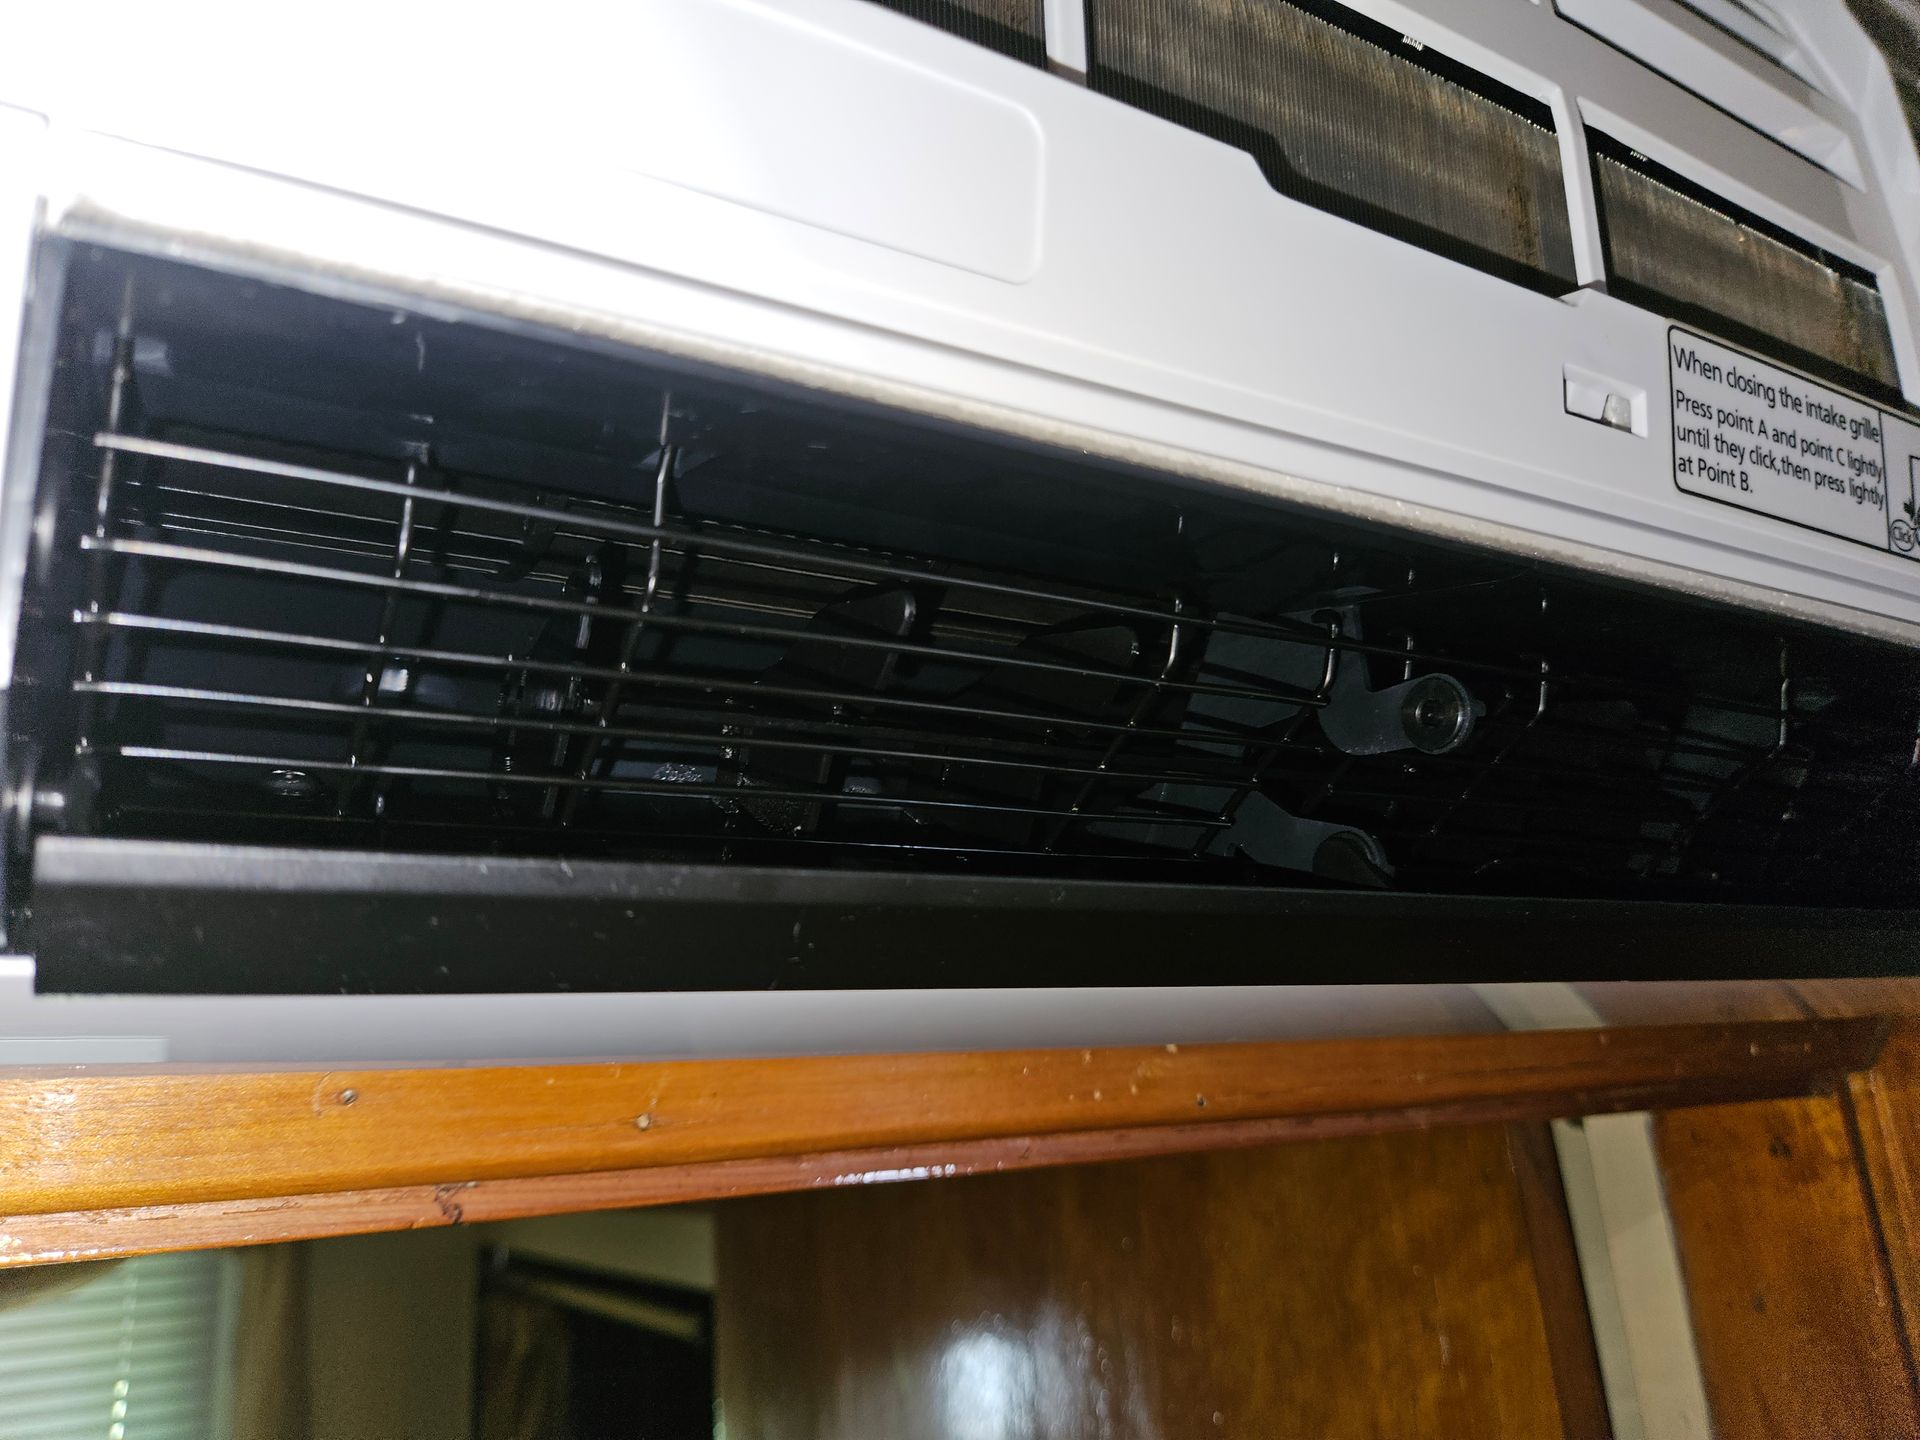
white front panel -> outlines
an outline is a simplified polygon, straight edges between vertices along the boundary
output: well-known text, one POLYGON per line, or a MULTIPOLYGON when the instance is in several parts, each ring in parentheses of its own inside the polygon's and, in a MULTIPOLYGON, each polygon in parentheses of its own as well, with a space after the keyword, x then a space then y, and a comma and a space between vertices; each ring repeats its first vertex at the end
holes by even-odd
MULTIPOLYGON (((1277 195, 1244 154, 859 0, 691 0, 620 8, 549 4, 535 27, 421 6, 378 15, 381 55, 430 55, 446 86, 369 70, 370 15, 280 35, 257 9, 130 10, 109 47, 58 12, 0 59, 0 94, 54 118, 53 225, 226 255, 285 274, 310 268, 395 293, 412 291, 755 363, 979 418, 1035 417, 1030 429, 1136 456, 1369 513, 1399 515, 1624 570, 1739 584, 1810 612, 1920 624, 1920 574, 1901 557, 1688 494, 1673 484, 1665 319, 1602 295, 1542 296, 1277 195), (1565 377, 1574 369, 1631 401, 1644 434, 1569 415, 1565 377), (135 147, 89 141, 87 131, 133 138, 135 147)), ((1683 91, 1541 5, 1461 0, 1432 15, 1384 0, 1360 7, 1551 105, 1566 130, 1584 120, 1880 276, 1909 393, 1917 386, 1911 271, 1919 224, 1683 91)))

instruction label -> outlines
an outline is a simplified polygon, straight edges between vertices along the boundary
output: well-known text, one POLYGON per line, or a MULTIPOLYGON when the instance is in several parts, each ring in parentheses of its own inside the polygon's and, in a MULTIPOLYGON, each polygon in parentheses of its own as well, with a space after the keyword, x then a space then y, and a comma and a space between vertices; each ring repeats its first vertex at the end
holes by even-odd
POLYGON ((1920 425, 1894 412, 1676 326, 1668 331, 1674 480, 1682 491, 1915 560, 1920 557, 1920 425))

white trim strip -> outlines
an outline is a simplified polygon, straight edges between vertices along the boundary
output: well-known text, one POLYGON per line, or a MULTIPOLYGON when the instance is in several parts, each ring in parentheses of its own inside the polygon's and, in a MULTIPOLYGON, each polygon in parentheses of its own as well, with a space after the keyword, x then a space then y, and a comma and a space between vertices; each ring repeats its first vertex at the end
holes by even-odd
POLYGON ((1043 0, 1045 42, 1049 65, 1052 70, 1084 78, 1089 68, 1089 50, 1086 19, 1086 0, 1043 0))
MULTIPOLYGON (((1711 1440, 1712 1429, 1682 1268, 1655 1147, 1650 1114, 1638 1112, 1554 1122, 1552 1130, 1613 1432, 1617 1440, 1711 1440)), ((1570 985, 1542 983, 1474 986, 1477 995, 1509 1029, 1597 1028, 1605 1022, 1570 985)))

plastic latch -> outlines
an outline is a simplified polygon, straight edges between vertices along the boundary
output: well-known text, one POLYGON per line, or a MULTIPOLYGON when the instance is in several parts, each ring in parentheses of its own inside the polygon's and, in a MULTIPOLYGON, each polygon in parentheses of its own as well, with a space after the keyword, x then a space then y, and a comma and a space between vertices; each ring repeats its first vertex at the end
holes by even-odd
POLYGON ((1646 406, 1644 390, 1622 384, 1569 364, 1564 371, 1564 405, 1568 414, 1626 432, 1645 435, 1646 406))

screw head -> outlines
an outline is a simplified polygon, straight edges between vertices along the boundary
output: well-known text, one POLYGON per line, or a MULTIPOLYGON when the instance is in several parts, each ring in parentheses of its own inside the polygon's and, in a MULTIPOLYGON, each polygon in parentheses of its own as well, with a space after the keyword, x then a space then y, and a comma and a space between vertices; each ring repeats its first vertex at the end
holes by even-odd
POLYGON ((1803 677, 1794 681, 1789 689, 1791 710, 1804 715, 1817 714, 1829 708, 1838 698, 1838 691, 1831 681, 1821 677, 1803 677))
POLYGON ((1402 728, 1410 745, 1424 753, 1435 754, 1451 750, 1463 743, 1472 729, 1474 718, 1471 698, 1458 681, 1443 675, 1429 675, 1416 680, 1406 692, 1401 705, 1402 728))
POLYGON ((280 799, 292 801, 310 801, 318 796, 320 787, 318 781, 309 773, 301 770, 286 768, 277 768, 269 772, 264 783, 269 793, 280 799))

